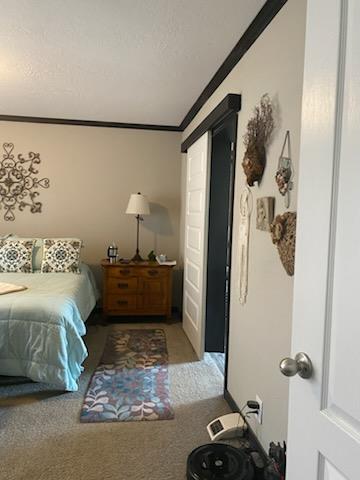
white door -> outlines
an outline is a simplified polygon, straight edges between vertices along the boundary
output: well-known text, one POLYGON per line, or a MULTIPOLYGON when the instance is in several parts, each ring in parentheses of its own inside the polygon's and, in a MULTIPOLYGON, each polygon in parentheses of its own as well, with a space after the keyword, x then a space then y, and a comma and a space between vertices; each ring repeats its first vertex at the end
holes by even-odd
POLYGON ((308 0, 300 165, 297 242, 295 273, 293 331, 292 353, 305 352, 312 360, 314 371, 313 376, 306 380, 297 375, 290 380, 290 391, 287 480, 360 480, 360 227, 360 0, 308 0))
POLYGON ((204 354, 205 332, 206 284, 207 247, 208 225, 209 181, 210 159, 210 134, 207 132, 188 149, 187 156, 186 191, 185 236, 184 267, 183 314, 183 328, 200 360, 204 354))

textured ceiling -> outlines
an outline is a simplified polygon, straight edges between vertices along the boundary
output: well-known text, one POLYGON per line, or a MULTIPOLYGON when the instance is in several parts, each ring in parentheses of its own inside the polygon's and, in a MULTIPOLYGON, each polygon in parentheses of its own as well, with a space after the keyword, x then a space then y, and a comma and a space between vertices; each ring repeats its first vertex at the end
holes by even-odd
POLYGON ((194 102, 264 4, 265 0, 1 0, 0 31, 0 114, 167 125, 179 125, 194 102))

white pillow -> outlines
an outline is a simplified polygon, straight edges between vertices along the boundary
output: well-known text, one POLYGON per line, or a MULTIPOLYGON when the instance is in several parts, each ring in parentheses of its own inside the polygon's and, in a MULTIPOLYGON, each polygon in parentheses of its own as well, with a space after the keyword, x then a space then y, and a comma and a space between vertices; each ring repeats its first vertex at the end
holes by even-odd
POLYGON ((41 270, 42 259, 43 255, 43 240, 42 238, 26 237, 21 237, 16 235, 10 234, 10 238, 13 239, 17 239, 27 241, 31 241, 32 239, 35 243, 34 244, 32 258, 32 267, 33 271, 37 271, 41 270))
POLYGON ((0 240, 0 272, 29 273, 33 273, 32 260, 34 243, 33 239, 29 240, 25 240, 13 238, 10 238, 5 240, 0 240))
POLYGON ((60 238, 46 238, 43 242, 43 257, 41 267, 41 273, 54 273, 58 272, 67 273, 80 273, 79 265, 80 263, 80 255, 82 243, 81 239, 72 238, 74 239, 60 238))
MULTIPOLYGON (((44 239, 35 237, 22 237, 12 233, 0 237, 0 239, 17 239, 26 241, 29 240, 29 241, 34 240, 34 244, 32 258, 32 268, 34 272, 42 270, 42 266, 44 247, 44 239)), ((54 238, 51 240, 75 241, 80 241, 82 248, 83 246, 82 241, 77 238, 67 237, 62 238, 54 238)))

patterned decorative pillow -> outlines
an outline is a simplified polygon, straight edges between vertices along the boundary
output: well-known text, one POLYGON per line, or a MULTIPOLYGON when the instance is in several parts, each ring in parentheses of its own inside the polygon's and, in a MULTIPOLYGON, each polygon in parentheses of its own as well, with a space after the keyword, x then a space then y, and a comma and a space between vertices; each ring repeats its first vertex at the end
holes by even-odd
POLYGON ((35 272, 41 270, 42 259, 43 255, 43 242, 42 238, 30 237, 23 237, 16 235, 11 235, 11 239, 14 240, 34 240, 34 245, 32 257, 32 264, 33 272, 35 272))
POLYGON ((0 272, 33 273, 32 262, 32 257, 35 240, 8 240, 0 240, 0 272))
POLYGON ((79 268, 81 245, 82 247, 82 241, 78 239, 44 239, 43 246, 43 258, 41 268, 41 273, 52 273, 56 272, 73 273, 81 273, 79 268))

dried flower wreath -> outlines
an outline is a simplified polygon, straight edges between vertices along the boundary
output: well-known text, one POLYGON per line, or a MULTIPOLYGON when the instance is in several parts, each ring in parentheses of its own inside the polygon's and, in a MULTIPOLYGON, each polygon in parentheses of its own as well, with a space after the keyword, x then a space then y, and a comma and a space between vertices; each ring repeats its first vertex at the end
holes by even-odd
POLYGON ((259 184, 262 178, 266 163, 266 148, 269 144, 274 127, 273 112, 272 104, 268 94, 264 94, 261 98, 260 105, 254 108, 254 114, 247 124, 247 131, 243 138, 246 149, 242 164, 247 180, 248 186, 253 186, 256 180, 259 184))
POLYGON ((282 215, 277 215, 271 226, 271 233, 272 241, 277 247, 281 261, 288 275, 294 275, 295 250, 296 238, 296 212, 286 212, 282 215))

